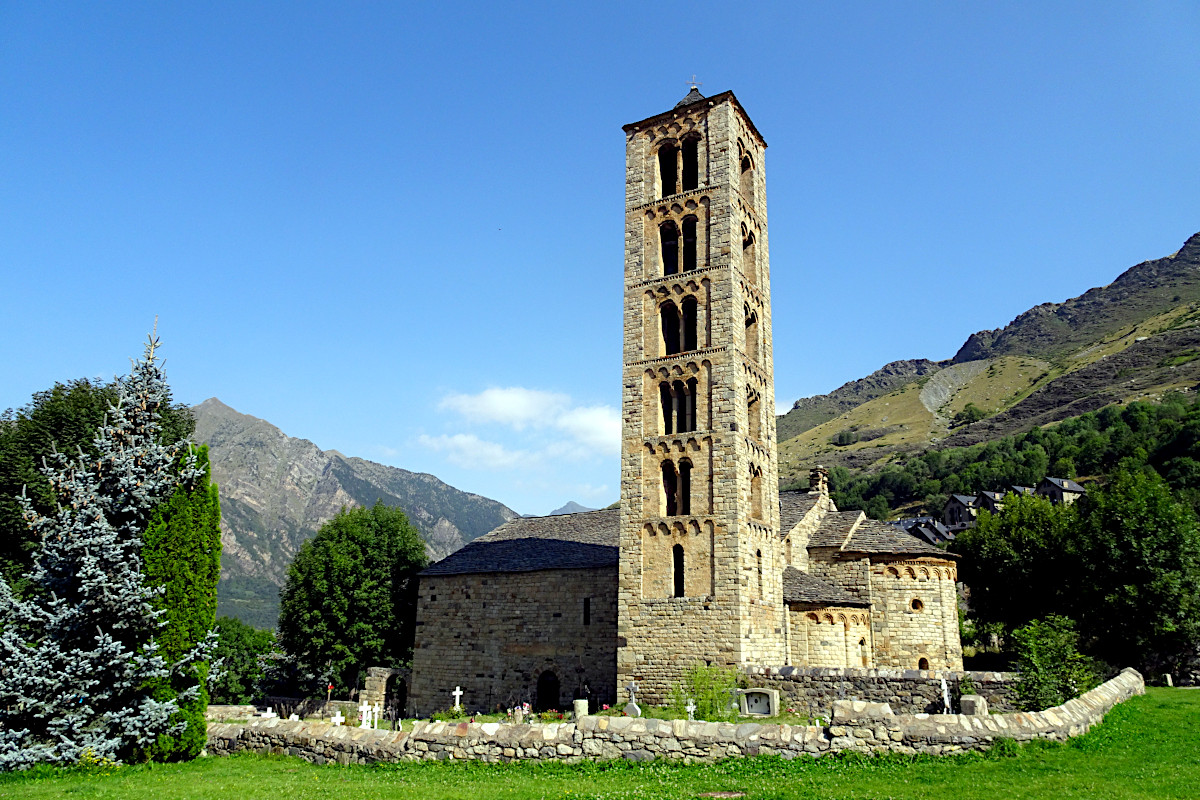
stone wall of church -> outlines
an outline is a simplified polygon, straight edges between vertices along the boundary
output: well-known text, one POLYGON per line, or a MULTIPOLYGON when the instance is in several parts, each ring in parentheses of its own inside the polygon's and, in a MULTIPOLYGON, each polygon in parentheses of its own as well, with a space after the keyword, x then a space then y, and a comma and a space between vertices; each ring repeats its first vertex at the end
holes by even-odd
POLYGON ((574 696, 588 696, 596 703, 613 703, 616 699, 617 574, 615 568, 545 570, 526 572, 422 576, 419 593, 412 680, 406 715, 423 715, 454 706, 453 690, 459 685, 463 691, 462 706, 469 712, 508 708, 523 702, 536 703, 540 678, 544 687, 551 684, 549 672, 558 680, 559 696, 553 707, 569 709, 574 696))
POLYGON ((872 623, 877 666, 907 669, 961 670, 963 666, 959 633, 954 566, 950 562, 934 563, 923 561, 895 561, 871 564, 872 623))
POLYGON ((790 664, 811 667, 846 668, 871 667, 871 635, 869 613, 866 609, 856 608, 794 606, 788 613, 790 664))

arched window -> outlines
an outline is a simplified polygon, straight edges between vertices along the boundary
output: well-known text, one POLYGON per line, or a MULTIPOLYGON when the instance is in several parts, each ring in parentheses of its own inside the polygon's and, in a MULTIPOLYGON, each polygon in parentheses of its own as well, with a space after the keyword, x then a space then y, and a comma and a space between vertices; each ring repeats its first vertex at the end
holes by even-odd
POLYGON ((681 320, 678 310, 673 302, 668 301, 660 307, 661 328, 663 341, 664 355, 673 355, 681 352, 681 320))
POLYGON ((676 399, 672 391, 669 383, 665 381, 659 384, 660 394, 660 400, 662 409, 663 427, 663 435, 671 435, 674 431, 673 423, 676 411, 676 399))
POLYGON ((791 565, 793 562, 793 546, 792 541, 790 537, 785 540, 786 552, 786 556, 788 564, 791 565))
POLYGON ((694 431, 698 429, 697 403, 698 381, 696 378, 691 378, 686 382, 687 396, 686 412, 685 416, 688 424, 687 431, 694 431))
POLYGON ((661 196, 664 197, 678 193, 677 148, 673 143, 663 144, 658 153, 661 196))
POLYGON ((683 255, 683 271, 695 270, 697 266, 697 219, 693 215, 684 219, 682 223, 683 255))
POLYGON ((686 192, 698 188, 699 167, 698 150, 699 136, 693 135, 684 139, 681 149, 682 171, 682 190, 686 192))
POLYGON ((742 196, 746 203, 752 207, 754 204, 754 169, 753 162, 748 154, 743 154, 740 161, 740 172, 739 189, 742 196))
POLYGON ((752 465, 750 469, 751 495, 751 514, 752 518, 762 520, 763 516, 762 490, 761 483, 761 470, 757 469, 752 465))
POLYGON ((763 588, 763 560, 761 550, 757 550, 756 553, 757 575, 758 597, 762 599, 764 595, 763 588))
POLYGON ((869 660, 865 638, 861 638, 858 643, 862 667, 869 667, 869 660))
POLYGON ((661 466, 662 476, 662 483, 665 502, 664 507, 664 516, 674 516, 678 514, 678 499, 679 483, 674 464, 670 461, 664 461, 661 466))
POLYGON ((664 275, 673 275, 679 271, 679 231, 674 221, 668 221, 659 226, 661 261, 664 275))
POLYGON ((685 352, 697 349, 698 303, 695 297, 684 297, 682 304, 682 348, 685 352))
POLYGON ((755 362, 759 361, 759 330, 757 313, 749 308, 748 304, 744 306, 745 316, 745 341, 746 355, 755 362))
POLYGON ((761 413, 760 396, 758 392, 747 386, 747 415, 748 433, 751 438, 757 441, 761 441, 761 413))
POLYGON ((676 544, 672 547, 673 565, 673 597, 685 597, 685 576, 684 549, 681 544, 676 544))
POLYGON ((688 515, 691 513, 690 506, 690 494, 692 463, 688 460, 683 458, 679 465, 679 489, 678 506, 680 515, 688 515))
POLYGON ((758 282, 758 278, 755 243, 755 236, 743 224, 742 229, 743 233, 742 250, 742 270, 744 275, 751 284, 757 286, 758 282))
POLYGON ((930 666, 928 658, 920 658, 918 664, 918 670, 928 670, 930 666))

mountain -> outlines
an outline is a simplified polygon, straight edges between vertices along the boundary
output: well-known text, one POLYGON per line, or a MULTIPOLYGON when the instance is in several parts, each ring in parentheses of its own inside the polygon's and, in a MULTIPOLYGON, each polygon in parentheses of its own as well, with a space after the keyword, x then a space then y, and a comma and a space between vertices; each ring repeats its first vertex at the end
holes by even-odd
POLYGON ((583 506, 577 502, 569 501, 563 506, 550 512, 548 516, 594 511, 596 509, 583 506))
POLYGON ((285 579, 287 568, 300 545, 342 508, 376 503, 402 507, 423 538, 430 558, 438 560, 516 516, 515 512, 496 501, 456 489, 434 477, 322 450, 308 440, 290 437, 266 421, 240 413, 213 397, 192 408, 196 421, 195 441, 209 444, 213 478, 220 488, 222 517, 222 576, 218 591, 219 611, 262 627, 274 626, 278 608, 278 591, 285 579))
POLYGON ((1044 303, 1021 314, 1005 327, 971 334, 952 359, 937 362, 924 359, 896 361, 829 394, 800 399, 777 420, 781 483, 788 484, 800 479, 815 462, 867 468, 940 443, 946 446, 977 443, 1043 425, 1114 403, 1156 396, 1167 390, 1190 389, 1200 382, 1200 236, 1197 232, 1173 255, 1132 266, 1111 283, 1060 303, 1044 303), (959 426, 955 419, 970 403, 983 411, 985 420, 959 426))

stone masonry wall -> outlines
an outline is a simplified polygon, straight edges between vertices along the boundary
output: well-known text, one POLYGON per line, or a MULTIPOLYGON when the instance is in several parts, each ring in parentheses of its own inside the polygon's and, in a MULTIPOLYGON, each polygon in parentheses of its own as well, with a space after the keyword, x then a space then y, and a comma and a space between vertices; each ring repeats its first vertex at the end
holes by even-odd
POLYGON ((829 719, 835 700, 850 700, 889 704, 895 713, 910 714, 939 712, 944 706, 940 679, 945 676, 953 703, 960 694, 960 685, 964 677, 968 677, 973 685, 972 693, 984 696, 993 712, 1015 712, 1014 691, 1017 678, 1016 673, 906 670, 884 669, 835 669, 816 667, 786 667, 746 667, 750 686, 779 689, 781 707, 793 707, 798 714, 829 719))
POLYGON ((698 722, 591 716, 563 724, 527 724, 419 722, 411 732, 395 732, 272 719, 245 725, 211 723, 208 727, 208 752, 215 756, 247 751, 293 755, 318 764, 426 760, 476 760, 490 762, 521 760, 552 760, 574 763, 587 759, 674 760, 689 763, 716 761, 728 757, 775 754, 787 759, 803 756, 817 757, 842 751, 945 754, 989 748, 998 737, 1023 741, 1039 738, 1061 740, 1084 733, 1101 720, 1114 705, 1144 691, 1142 675, 1131 669, 1074 701, 1042 712, 974 716, 962 715, 894 714, 886 704, 840 701, 829 726, 800 726, 698 722))
POLYGON ((406 715, 428 714, 453 706, 452 692, 458 685, 463 689, 462 705, 468 712, 511 707, 522 702, 535 702, 539 676, 551 670, 559 681, 560 693, 556 708, 570 708, 572 699, 586 690, 595 703, 616 702, 615 659, 617 580, 614 568, 542 570, 526 572, 423 576, 421 580, 412 674, 406 715), (583 603, 588 600, 587 623, 583 603))

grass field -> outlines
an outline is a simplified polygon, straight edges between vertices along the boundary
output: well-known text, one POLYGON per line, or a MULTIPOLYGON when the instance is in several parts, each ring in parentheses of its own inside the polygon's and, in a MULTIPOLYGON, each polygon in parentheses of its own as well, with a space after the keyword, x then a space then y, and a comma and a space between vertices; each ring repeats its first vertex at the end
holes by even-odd
POLYGON ((1086 798, 1121 800, 1137 798, 1200 798, 1200 690, 1152 689, 1113 710, 1104 723, 1085 736, 1064 744, 1036 743, 1022 747, 996 748, 1007 752, 946 758, 832 758, 787 762, 777 758, 732 759, 714 765, 686 766, 665 763, 535 764, 414 763, 365 767, 313 766, 294 758, 249 756, 201 759, 191 764, 117 768, 107 775, 52 770, 0 776, 0 798, 121 798, 125 800, 171 800, 175 798, 263 798, 297 800, 308 798, 400 798, 489 800, 493 798, 695 798, 718 792, 741 792, 749 800, 772 800, 785 798, 935 800, 1004 800, 1086 798))

